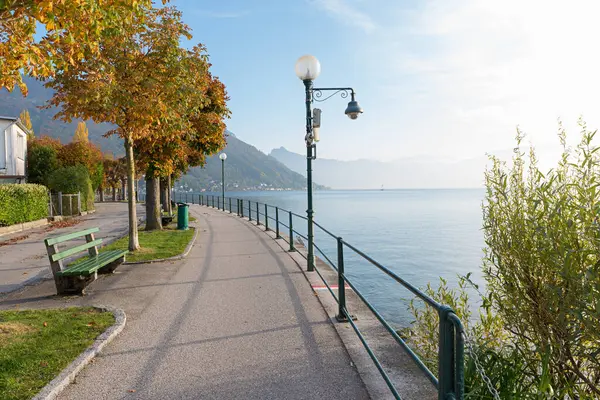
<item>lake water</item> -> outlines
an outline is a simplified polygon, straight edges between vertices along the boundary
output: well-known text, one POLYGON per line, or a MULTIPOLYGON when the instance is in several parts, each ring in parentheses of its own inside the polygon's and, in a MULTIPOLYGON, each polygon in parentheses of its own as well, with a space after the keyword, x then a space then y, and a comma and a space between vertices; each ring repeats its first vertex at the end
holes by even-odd
MULTIPOLYGON (((451 286, 456 285, 458 275, 473 273, 472 279, 477 283, 482 283, 480 270, 483 244, 481 204, 484 196, 484 189, 438 190, 334 191, 315 191, 314 196, 315 221, 384 265, 415 286, 423 289, 429 281, 436 285, 441 277, 446 278, 451 286)), ((346 273, 354 283, 386 318, 398 325, 405 325, 411 321, 406 307, 412 296, 407 290, 366 261, 352 255, 351 250, 345 249, 346 273)), ((306 216, 306 192, 266 191, 262 192, 227 192, 226 196, 267 203, 306 216)), ((336 241, 315 228, 315 243, 333 260, 337 260, 336 241)), ((296 230, 306 233, 306 222, 296 219, 293 226, 296 230)))

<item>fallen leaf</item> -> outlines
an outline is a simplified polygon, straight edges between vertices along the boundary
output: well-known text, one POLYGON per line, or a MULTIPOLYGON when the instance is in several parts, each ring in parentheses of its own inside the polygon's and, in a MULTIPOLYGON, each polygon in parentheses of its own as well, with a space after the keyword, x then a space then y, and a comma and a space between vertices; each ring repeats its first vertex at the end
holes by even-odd
POLYGON ((90 322, 86 325, 90 327, 95 325, 97 324, 93 321, 90 322))
POLYGON ((42 361, 41 363, 40 361, 40 366, 42 367, 46 367, 48 366, 48 362, 44 361, 42 361))
POLYGON ((43 326, 46 327, 48 326, 47 322, 43 322, 43 326))
POLYGON ((135 389, 129 389, 128 392, 133 393, 137 392, 136 391, 135 389))
POLYGON ((28 273, 27 272, 23 272, 23 275, 27 275, 28 273))

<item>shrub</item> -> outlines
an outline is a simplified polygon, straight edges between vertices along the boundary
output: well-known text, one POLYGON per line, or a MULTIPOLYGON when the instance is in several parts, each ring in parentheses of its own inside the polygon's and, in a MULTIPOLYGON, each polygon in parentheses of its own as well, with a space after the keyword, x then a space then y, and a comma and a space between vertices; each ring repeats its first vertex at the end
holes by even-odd
MULTIPOLYGON (((492 304, 511 332, 514 345, 525 354, 529 373, 544 387, 544 392, 567 393, 572 398, 600 398, 600 202, 600 147, 593 144, 595 133, 588 130, 584 123, 580 121, 582 131, 580 143, 573 151, 566 146, 566 132, 559 126, 559 137, 564 150, 558 165, 548 172, 539 171, 535 151, 530 151, 528 165, 524 152, 517 146, 513 159, 513 167, 509 168, 497 159, 492 158, 493 166, 486 174, 487 193, 484 208, 484 236, 486 245, 483 269, 491 297, 492 304)), ((519 131, 516 143, 521 144, 523 136, 519 131)))
POLYGON ((61 168, 52 173, 49 178, 49 187, 56 192, 61 192, 65 194, 72 194, 81 193, 82 199, 82 206, 83 210, 92 210, 94 207, 94 193, 87 168, 81 164, 76 166, 73 166, 61 168))
POLYGON ((41 185, 33 184, 5 184, 0 186, 0 226, 7 226, 15 224, 38 220, 47 217, 48 213, 48 199, 47 188, 41 185))
MULTIPOLYGON (((535 151, 531 148, 528 158, 519 146, 524 136, 519 131, 511 167, 492 156, 492 168, 486 172, 486 196, 483 209, 485 248, 482 268, 487 285, 487 293, 482 295, 479 319, 474 321, 469 316, 465 286, 450 291, 443 280, 437 291, 428 286, 427 293, 435 299, 453 307, 465 324, 472 348, 465 365, 465 383, 467 398, 482 398, 490 394, 475 368, 475 354, 502 399, 600 399, 600 147, 593 144, 594 134, 581 121, 582 133, 581 143, 573 151, 566 146, 566 134, 560 126, 559 137, 564 150, 558 166, 545 173, 538 168, 535 151)), ((414 323, 405 333, 408 341, 434 371, 436 367, 437 337, 430 330, 437 331, 437 315, 429 308, 413 307, 414 323)))
POLYGON ((56 149, 50 146, 35 145, 29 149, 27 156, 27 182, 40 184, 48 186, 49 175, 59 167, 56 149))

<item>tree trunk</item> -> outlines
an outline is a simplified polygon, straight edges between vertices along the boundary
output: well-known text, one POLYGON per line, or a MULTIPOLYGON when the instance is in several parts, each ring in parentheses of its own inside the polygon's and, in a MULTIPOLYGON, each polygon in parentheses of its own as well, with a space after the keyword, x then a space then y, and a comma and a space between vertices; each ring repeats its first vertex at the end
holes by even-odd
POLYGON ((130 135, 125 141, 125 145, 127 168, 127 184, 128 192, 129 232, 129 251, 134 251, 139 249, 138 230, 136 206, 134 195, 135 163, 134 165, 133 145, 130 135))
MULTIPOLYGON (((121 199, 119 200, 127 200, 127 194, 126 187, 127 179, 126 179, 122 181, 121 195, 121 199)), ((129 169, 128 170, 128 175, 129 173, 129 169)), ((133 155, 132 158, 133 160, 133 155)), ((129 168, 129 166, 127 167, 129 168)))
POLYGON ((168 187, 167 178, 161 178, 160 181, 160 202, 162 206, 162 210, 167 213, 169 213, 168 198, 168 187))
POLYGON ((116 188, 114 187, 112 187, 112 201, 115 202, 116 202, 117 199, 116 194, 117 194, 116 192, 116 188))
POLYGON ((167 178, 167 195, 168 213, 171 214, 173 213, 172 204, 172 181, 171 176, 170 174, 167 178))
POLYGON ((146 174, 146 226, 145 231, 158 230, 162 229, 160 202, 159 204, 160 194, 160 179, 157 177, 152 179, 151 174, 146 174))
POLYGON ((99 194, 100 202, 104 202, 104 189, 105 188, 101 187, 99 189, 99 194))
POLYGON ((139 183, 138 179, 135 179, 135 199, 136 203, 139 202, 139 183))

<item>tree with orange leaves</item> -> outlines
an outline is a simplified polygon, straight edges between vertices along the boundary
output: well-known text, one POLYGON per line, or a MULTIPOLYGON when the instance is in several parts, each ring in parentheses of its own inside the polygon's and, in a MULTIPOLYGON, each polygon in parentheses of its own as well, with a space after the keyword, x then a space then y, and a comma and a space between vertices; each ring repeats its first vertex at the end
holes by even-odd
MULTIPOLYGON (((136 206, 134 192, 135 166, 133 148, 140 140, 163 141, 171 129, 183 122, 178 109, 171 106, 178 100, 185 103, 195 99, 187 97, 188 91, 193 94, 196 89, 180 85, 181 74, 177 73, 186 51, 179 47, 180 40, 191 37, 189 29, 181 20, 181 13, 171 6, 159 9, 146 9, 144 18, 135 17, 130 21, 123 21, 120 29, 104 32, 101 38, 99 54, 77 60, 68 69, 57 72, 55 77, 48 82, 47 86, 55 90, 53 98, 48 102, 47 107, 57 106, 61 108, 56 117, 69 121, 74 118, 91 119, 98 123, 107 121, 118 127, 107 134, 117 134, 124 139, 127 170, 129 221, 129 251, 136 251, 139 247, 136 206)), ((67 55, 70 50, 59 46, 56 50, 67 55)))
POLYGON ((179 120, 167 127, 163 127, 168 133, 162 140, 156 141, 151 138, 139 140, 136 144, 137 158, 146 170, 146 230, 161 229, 161 218, 160 199, 165 203, 170 203, 169 195, 164 190, 170 187, 170 177, 176 174, 185 173, 190 166, 204 165, 206 155, 214 154, 225 146, 225 118, 229 117, 230 112, 226 105, 228 99, 224 84, 209 72, 209 63, 202 46, 196 46, 183 57, 177 70, 180 74, 178 90, 172 94, 172 107, 180 116, 179 120), (163 196, 160 192, 160 179, 163 179, 163 196))
POLYGON ((22 79, 22 73, 35 77, 46 78, 53 76, 55 71, 69 68, 85 57, 95 57, 100 51, 100 40, 109 31, 118 33, 123 30, 123 21, 131 21, 135 18, 143 17, 146 8, 153 3, 149 0, 79 0, 75 1, 55 0, 34 1, 12 0, 1 0, 0 8, 0 87, 11 91, 17 85, 23 94, 27 95, 27 88, 22 79), (36 38, 36 30, 41 27, 45 32, 41 39, 36 38), (60 46, 61 51, 55 51, 60 46))

